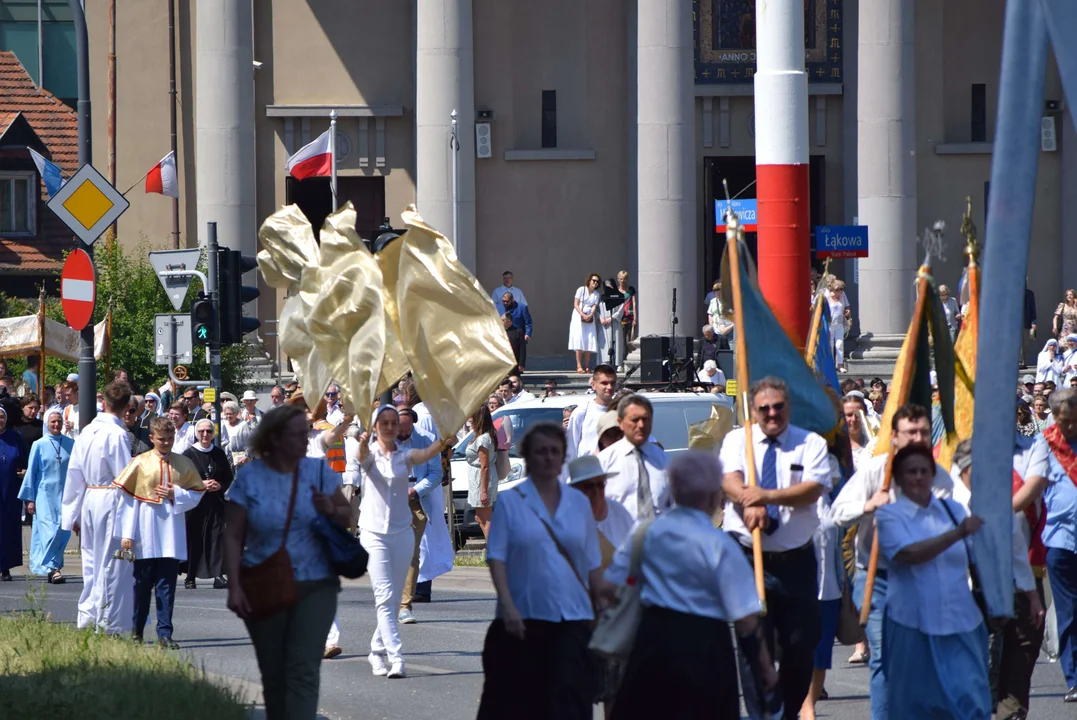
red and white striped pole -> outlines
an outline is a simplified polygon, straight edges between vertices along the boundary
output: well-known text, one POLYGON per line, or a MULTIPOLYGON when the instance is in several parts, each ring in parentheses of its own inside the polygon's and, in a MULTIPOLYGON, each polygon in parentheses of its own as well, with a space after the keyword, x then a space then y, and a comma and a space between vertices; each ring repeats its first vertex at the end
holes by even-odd
POLYGON ((810 325, 810 276, 808 113, 808 89, 805 69, 804 0, 756 0, 757 68, 755 76, 755 115, 757 176, 759 281, 762 292, 783 327, 797 345, 803 347, 810 325))

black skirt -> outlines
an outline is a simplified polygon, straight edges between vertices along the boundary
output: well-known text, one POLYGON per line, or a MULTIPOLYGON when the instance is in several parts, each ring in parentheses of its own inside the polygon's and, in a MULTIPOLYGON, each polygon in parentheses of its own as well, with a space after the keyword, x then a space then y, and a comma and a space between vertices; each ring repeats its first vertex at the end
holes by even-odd
POLYGON ((525 638, 521 640, 508 634, 500 618, 491 624, 486 637, 482 657, 485 678, 478 715, 478 720, 591 720, 595 684, 593 680, 594 666, 587 647, 591 634, 590 623, 585 621, 551 622, 525 619, 525 638))
POLYGON ((654 718, 675 718, 679 720, 739 720, 738 670, 728 622, 655 607, 645 609, 620 690, 613 704, 612 720, 650 720, 654 718))

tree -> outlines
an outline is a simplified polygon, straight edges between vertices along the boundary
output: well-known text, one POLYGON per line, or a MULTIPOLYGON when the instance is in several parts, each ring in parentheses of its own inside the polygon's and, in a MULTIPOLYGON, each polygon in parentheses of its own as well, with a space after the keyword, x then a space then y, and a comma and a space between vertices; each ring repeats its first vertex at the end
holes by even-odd
MULTIPOLYGON (((102 241, 95 246, 94 264, 97 272, 97 303, 93 323, 104 319, 111 302, 113 309, 112 326, 111 369, 123 368, 137 388, 143 392, 161 385, 167 378, 167 367, 156 365, 153 333, 156 313, 173 313, 172 307, 148 259, 149 245, 144 242, 129 256, 118 243, 102 241)), ((249 358, 246 346, 238 345, 222 349, 222 380, 224 389, 239 389, 247 378, 246 363, 249 358)), ((69 373, 77 372, 77 364, 50 357, 46 363, 46 384, 54 384, 63 380, 69 373)), ((0 314, 11 316, 37 313, 37 302, 7 298, 0 295, 0 314)), ((188 367, 190 377, 208 379, 209 371, 204 355, 196 351, 194 361, 188 367)), ((46 316, 65 324, 59 298, 49 298, 46 302, 46 316)), ((103 359, 98 362, 98 389, 103 388, 112 377, 106 373, 106 363, 103 359)), ((201 288, 196 279, 190 287, 181 312, 188 312, 191 300, 201 288)), ((25 369, 25 360, 10 362, 14 375, 25 369)))

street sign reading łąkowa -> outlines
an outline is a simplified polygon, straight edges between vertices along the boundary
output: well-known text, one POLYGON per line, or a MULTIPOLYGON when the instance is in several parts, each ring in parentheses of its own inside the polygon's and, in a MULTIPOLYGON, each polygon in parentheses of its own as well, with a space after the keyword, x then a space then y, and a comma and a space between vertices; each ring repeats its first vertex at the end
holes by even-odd
POLYGON ((746 232, 757 232, 757 199, 747 199, 727 201, 715 199, 716 231, 722 233, 726 232, 725 214, 728 209, 732 209, 737 215, 740 223, 746 232))
POLYGON ((815 248, 817 258, 859 258, 868 257, 868 226, 816 226, 815 231, 815 248))

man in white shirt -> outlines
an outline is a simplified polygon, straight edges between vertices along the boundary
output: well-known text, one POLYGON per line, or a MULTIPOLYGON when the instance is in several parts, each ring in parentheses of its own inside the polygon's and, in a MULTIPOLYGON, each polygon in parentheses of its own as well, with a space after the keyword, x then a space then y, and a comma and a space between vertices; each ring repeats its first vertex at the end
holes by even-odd
POLYGON ((582 403, 572 412, 567 429, 566 463, 579 456, 593 453, 597 448, 597 420, 609 409, 609 405, 617 389, 617 377, 616 370, 608 364, 600 364, 595 367, 590 384, 595 396, 591 401, 582 403))
POLYGON ((668 458, 666 452, 650 440, 653 420, 653 407, 648 399, 639 394, 631 394, 622 398, 617 408, 618 422, 625 436, 598 454, 605 472, 609 473, 605 490, 606 498, 620 502, 634 519, 642 521, 652 519, 673 504, 666 473, 668 458))
POLYGON ((724 374, 718 367, 716 361, 708 359, 704 363, 697 376, 699 382, 709 385, 717 385, 724 388, 726 381, 724 374))
POLYGON ((97 415, 76 439, 73 447, 63 494, 61 528, 80 534, 83 586, 78 605, 77 626, 81 628, 93 627, 109 634, 129 633, 133 627, 134 593, 134 565, 129 559, 113 558, 122 545, 117 526, 121 490, 111 483, 131 461, 130 446, 123 417, 130 400, 130 388, 124 383, 112 382, 104 392, 106 412, 97 415))
POLYGON ((526 390, 519 375, 513 374, 508 377, 511 384, 513 394, 510 403, 536 399, 535 395, 526 390))
POLYGON ((331 383, 327 389, 324 395, 327 407, 326 421, 335 426, 341 422, 344 416, 344 412, 340 400, 340 387, 335 383, 331 383))
POLYGON ((814 652, 822 630, 818 602, 818 571, 813 538, 819 523, 817 500, 832 484, 826 441, 818 435, 790 424, 790 398, 785 380, 767 376, 750 387, 753 422, 726 435, 719 455, 723 468, 723 489, 727 495, 723 524, 751 561, 752 555, 752 530, 761 529, 766 613, 763 624, 769 647, 780 647, 781 669, 779 684, 784 706, 795 715, 808 693, 812 677, 814 652), (747 432, 750 431, 756 485, 747 485, 747 432))
POLYGON ((491 297, 499 316, 505 314, 506 310, 503 303, 502 298, 505 293, 510 293, 518 304, 526 306, 528 304, 523 292, 519 288, 514 286, 514 280, 512 271, 505 271, 502 276, 503 284, 492 291, 491 297))
MULTIPOLYGON (((858 526, 856 542, 856 576, 854 582, 854 602, 860 608, 863 603, 863 595, 874 537, 873 512, 897 497, 896 484, 887 492, 882 491, 888 460, 888 453, 875 456, 861 466, 845 484, 832 504, 829 516, 829 522, 845 527, 858 526)), ((885 606, 887 583, 887 563, 880 553, 870 604, 871 608, 865 632, 870 651, 868 663, 871 671, 871 692, 872 720, 885 720, 887 716, 887 683, 883 673, 882 640, 883 611, 885 606)), ((892 421, 891 443, 894 452, 910 444, 920 444, 926 447, 931 447, 931 419, 928 409, 916 404, 906 404, 896 411, 892 421)), ((936 497, 947 498, 953 493, 954 484, 948 473, 937 465, 933 492, 936 497)))
POLYGON ((78 437, 80 430, 79 407, 79 394, 77 381, 67 380, 62 385, 63 415, 63 435, 74 439, 78 437))

